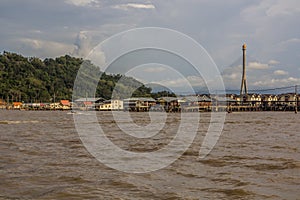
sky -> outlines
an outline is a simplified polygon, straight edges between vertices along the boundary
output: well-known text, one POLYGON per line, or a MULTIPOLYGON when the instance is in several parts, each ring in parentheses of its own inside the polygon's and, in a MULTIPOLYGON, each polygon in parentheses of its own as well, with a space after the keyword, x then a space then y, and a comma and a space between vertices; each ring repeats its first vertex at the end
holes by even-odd
MULTIPOLYGON (((90 51, 100 43, 114 35, 134 28, 153 27, 158 27, 170 29, 180 32, 192 38, 204 48, 213 60, 220 71, 226 87, 230 89, 239 89, 241 84, 242 64, 242 44, 247 43, 247 81, 248 89, 272 88, 296 85, 300 85, 300 28, 299 24, 300 14, 300 0, 228 0, 224 1, 218 0, 90 0, 0 0, 0 51, 16 52, 25 56, 44 58, 49 57, 55 57, 67 54, 78 57, 86 57, 90 51)), ((160 64, 152 68, 145 63, 147 67, 140 68, 149 74, 160 73, 164 70, 160 64)), ((164 85, 179 85, 182 81, 182 76, 176 78, 163 80, 164 85)), ((187 75, 186 79, 190 80, 193 85, 201 87, 203 83, 197 76, 187 75)))

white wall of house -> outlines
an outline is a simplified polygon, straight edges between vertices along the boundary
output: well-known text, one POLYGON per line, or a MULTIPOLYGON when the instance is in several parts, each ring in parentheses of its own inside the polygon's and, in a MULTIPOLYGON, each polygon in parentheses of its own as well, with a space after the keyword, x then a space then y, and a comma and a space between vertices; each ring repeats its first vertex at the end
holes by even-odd
POLYGON ((124 106, 123 108, 123 101, 121 100, 111 100, 111 109, 114 110, 123 110, 124 106))
POLYGON ((104 102, 104 103, 100 105, 100 111, 103 110, 101 111, 110 110, 123 110, 124 106, 123 108, 123 101, 121 100, 110 100, 112 101, 104 102))
POLYGON ((111 103, 104 103, 100 105, 100 110, 103 111, 107 110, 111 110, 111 103))
POLYGON ((261 96, 262 95, 256 94, 251 94, 247 96, 246 101, 250 102, 252 105, 252 106, 256 106, 261 104, 261 99, 262 101, 261 96))
POLYGON ((287 94, 283 95, 279 96, 279 97, 278 99, 281 104, 290 105, 294 106, 295 104, 296 106, 296 95, 294 94, 287 94))

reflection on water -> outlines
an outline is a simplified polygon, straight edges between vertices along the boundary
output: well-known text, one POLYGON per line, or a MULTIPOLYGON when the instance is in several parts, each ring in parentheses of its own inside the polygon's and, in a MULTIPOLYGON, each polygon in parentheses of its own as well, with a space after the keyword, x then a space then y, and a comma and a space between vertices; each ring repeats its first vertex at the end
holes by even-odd
MULTIPOLYGON (((209 113, 201 114, 199 130, 194 142, 181 158, 166 168, 148 174, 129 174, 110 169, 93 158, 86 150, 82 144, 75 130, 72 116, 66 112, 49 112, 7 111, 0 111, 0 199, 7 199, 168 199, 297 199, 300 195, 300 155, 299 114, 272 112, 232 113, 227 115, 223 132, 217 144, 211 153, 204 159, 198 159, 199 149, 209 123, 209 113)), ((150 138, 136 139, 123 133, 114 122, 114 120, 109 112, 97 113, 101 125, 107 134, 107 137, 117 145, 127 150, 139 152, 148 151, 154 151, 161 148, 171 140, 176 132, 180 118, 178 113, 172 113, 168 115, 164 128, 157 134, 150 138)), ((129 113, 139 126, 148 126, 150 116, 146 113, 129 113)))

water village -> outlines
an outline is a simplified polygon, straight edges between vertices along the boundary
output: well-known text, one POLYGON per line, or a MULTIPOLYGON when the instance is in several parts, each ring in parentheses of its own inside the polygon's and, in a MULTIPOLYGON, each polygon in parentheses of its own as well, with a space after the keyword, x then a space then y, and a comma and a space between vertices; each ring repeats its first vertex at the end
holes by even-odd
POLYGON ((4 101, 5 100, 0 99, 0 109, 29 110, 85 110, 108 111, 129 111, 142 112, 153 111, 176 112, 204 112, 219 111, 223 112, 225 111, 229 112, 248 111, 296 111, 300 109, 299 95, 294 93, 289 93, 278 95, 266 94, 262 95, 258 94, 249 94, 242 96, 234 94, 218 95, 210 95, 206 94, 193 96, 169 97, 162 97, 157 99, 149 98, 134 98, 107 100, 100 98, 80 98, 72 102, 68 100, 62 100, 58 102, 50 103, 35 103, 13 102, 9 104, 4 101))

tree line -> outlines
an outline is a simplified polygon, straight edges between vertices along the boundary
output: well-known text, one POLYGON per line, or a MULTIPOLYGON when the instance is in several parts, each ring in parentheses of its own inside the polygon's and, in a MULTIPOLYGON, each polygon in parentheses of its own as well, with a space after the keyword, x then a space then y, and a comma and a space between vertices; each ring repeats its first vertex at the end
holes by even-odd
MULTIPOLYGON (((145 86, 140 82, 133 78, 118 74, 108 74, 99 70, 99 68, 94 65, 89 61, 67 55, 55 58, 47 58, 43 60, 35 57, 25 57, 16 53, 4 52, 0 55, 0 98, 10 102, 14 101, 35 102, 53 102, 54 100, 58 101, 64 99, 72 100, 72 94, 74 98, 94 95, 86 92, 92 90, 87 90, 90 86, 92 80, 96 81, 97 86, 95 90, 94 97, 101 97, 105 99, 122 99, 132 97, 157 97, 164 94, 166 92, 152 93, 150 88, 145 86), (74 82, 77 75, 76 86, 80 88, 75 88, 76 94, 73 93, 74 82), (81 66, 84 65, 83 70, 79 70, 81 66)), ((173 96, 175 95, 168 92, 168 96, 173 96)))

